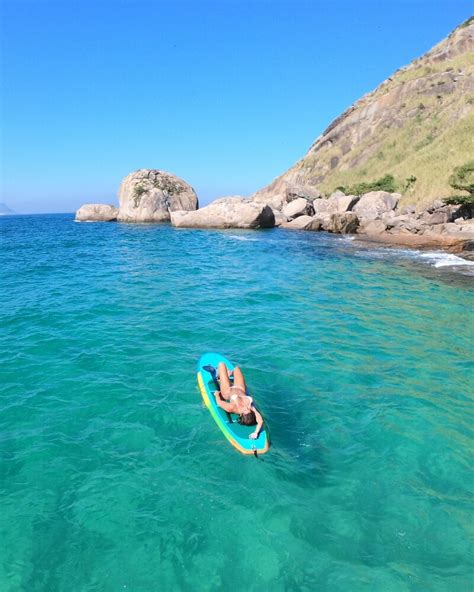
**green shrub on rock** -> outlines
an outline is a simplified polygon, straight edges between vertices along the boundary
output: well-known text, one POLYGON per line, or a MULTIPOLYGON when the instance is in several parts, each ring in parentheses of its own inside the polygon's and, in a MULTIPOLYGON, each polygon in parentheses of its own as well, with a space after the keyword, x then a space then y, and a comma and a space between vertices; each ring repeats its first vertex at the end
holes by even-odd
POLYGON ((383 177, 375 181, 358 183, 351 186, 340 186, 335 189, 342 191, 347 195, 361 195, 373 191, 386 191, 393 194, 397 189, 394 177, 388 174, 383 177))
POLYGON ((142 185, 141 184, 137 184, 134 189, 133 196, 134 204, 135 208, 138 208, 140 201, 141 196, 145 193, 147 193, 147 189, 142 185))
POLYGON ((449 179, 449 183, 452 188, 457 190, 466 191, 471 195, 474 195, 474 161, 469 161, 469 162, 461 166, 456 167, 453 172, 449 179))
POLYGON ((449 183, 452 188, 457 190, 466 191, 469 195, 455 195, 447 197, 443 199, 444 203, 451 205, 474 204, 474 161, 469 161, 469 162, 454 169, 452 174, 449 179, 449 183))
POLYGON ((474 204, 474 195, 453 195, 455 196, 450 196, 445 198, 442 200, 445 204, 450 205, 459 205, 474 204))

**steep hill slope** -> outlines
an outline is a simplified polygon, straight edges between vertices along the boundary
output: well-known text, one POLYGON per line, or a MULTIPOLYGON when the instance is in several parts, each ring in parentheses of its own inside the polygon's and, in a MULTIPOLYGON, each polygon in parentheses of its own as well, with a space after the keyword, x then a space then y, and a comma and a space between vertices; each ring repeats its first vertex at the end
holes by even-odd
POLYGON ((456 29, 444 40, 423 56, 395 73, 372 92, 363 97, 336 119, 314 143, 304 157, 285 173, 255 195, 259 201, 279 193, 286 184, 313 186, 327 195, 339 186, 347 187, 356 183, 374 181, 390 173, 395 179, 398 189, 404 196, 402 202, 423 205, 453 193, 447 182, 453 168, 471 160, 474 154, 474 17, 456 29))

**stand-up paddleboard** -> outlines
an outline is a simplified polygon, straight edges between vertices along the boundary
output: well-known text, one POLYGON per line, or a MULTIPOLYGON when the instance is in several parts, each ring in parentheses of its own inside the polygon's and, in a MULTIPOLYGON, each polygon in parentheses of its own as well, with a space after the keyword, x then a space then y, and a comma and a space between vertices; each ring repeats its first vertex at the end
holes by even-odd
POLYGON ((202 397, 206 406, 219 427, 229 442, 240 452, 247 455, 258 454, 262 454, 268 451, 270 444, 269 435, 265 423, 262 428, 257 439, 250 439, 248 435, 255 431, 255 426, 249 426, 238 424, 238 415, 228 413, 216 404, 214 393, 217 389, 213 374, 204 368, 209 366, 217 370, 219 363, 224 362, 229 370, 234 370, 234 365, 230 361, 220 354, 214 353, 207 353, 200 357, 197 368, 197 378, 202 397))

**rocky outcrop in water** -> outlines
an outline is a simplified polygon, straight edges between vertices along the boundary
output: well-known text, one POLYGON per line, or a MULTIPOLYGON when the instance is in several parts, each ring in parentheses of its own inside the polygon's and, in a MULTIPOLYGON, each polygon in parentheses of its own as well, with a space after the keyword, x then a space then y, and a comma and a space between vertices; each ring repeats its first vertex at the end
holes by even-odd
POLYGON ((191 211, 198 209, 198 198, 193 188, 187 183, 173 174, 158 170, 141 169, 125 177, 119 189, 119 211, 118 220, 122 222, 160 222, 169 221, 171 212, 179 210, 191 211))
MULTIPOLYGON (((413 206, 398 207, 400 195, 383 192, 370 192, 360 197, 345 196, 339 192, 326 199, 318 199, 311 202, 314 212, 312 216, 304 214, 295 217, 290 221, 285 219, 280 222, 282 228, 297 230, 322 230, 333 233, 348 234, 355 234, 373 241, 413 247, 440 247, 458 252, 474 250, 474 204, 454 205, 447 205, 439 201, 428 208, 417 212, 413 206)), ((279 211, 276 216, 282 215, 279 211)))
POLYGON ((159 170, 141 169, 128 175, 123 179, 119 191, 119 209, 112 205, 98 204, 84 204, 76 213, 76 221, 112 221, 117 220, 121 222, 164 222, 170 220, 170 212, 177 210, 196 210, 198 206, 198 198, 193 188, 175 175, 159 170))
POLYGON ((112 205, 98 204, 85 204, 78 209, 75 217, 76 221, 86 221, 91 222, 104 221, 108 222, 117 220, 119 209, 112 205))
POLYGON ((223 229, 228 228, 272 228, 275 224, 275 219, 273 211, 268 205, 255 203, 240 197, 233 197, 229 198, 222 198, 196 211, 179 211, 171 212, 171 224, 176 227, 197 228, 219 228, 223 229))

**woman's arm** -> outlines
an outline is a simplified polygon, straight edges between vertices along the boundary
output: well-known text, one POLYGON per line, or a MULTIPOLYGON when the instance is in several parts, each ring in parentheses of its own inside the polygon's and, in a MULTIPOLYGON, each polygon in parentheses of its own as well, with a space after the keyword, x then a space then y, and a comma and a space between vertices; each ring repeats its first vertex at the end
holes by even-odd
POLYGON ((233 412, 233 408, 232 404, 229 403, 223 399, 220 391, 215 391, 214 393, 216 404, 227 412, 232 413, 233 412))
POLYGON ((264 422, 262 416, 254 406, 253 410, 257 421, 257 425, 255 431, 250 434, 249 437, 251 439, 257 439, 264 422))

